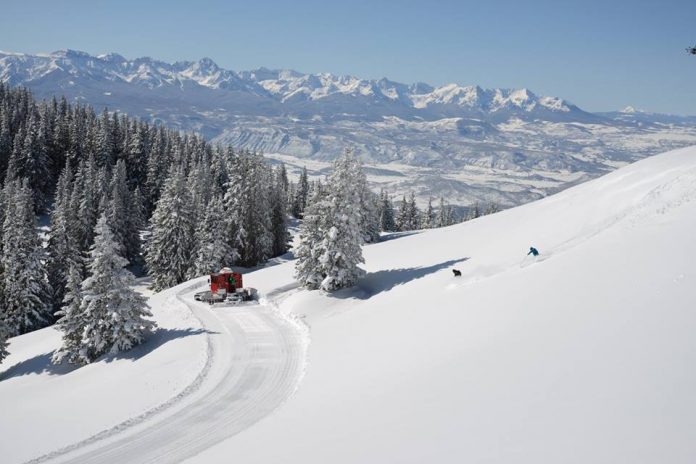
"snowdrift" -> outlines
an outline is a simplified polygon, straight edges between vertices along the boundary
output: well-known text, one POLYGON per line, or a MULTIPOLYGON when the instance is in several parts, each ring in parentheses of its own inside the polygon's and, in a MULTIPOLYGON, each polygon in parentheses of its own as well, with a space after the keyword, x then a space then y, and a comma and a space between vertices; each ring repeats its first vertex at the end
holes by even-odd
MULTIPOLYGON (((330 296, 305 291, 285 292, 278 303, 282 310, 304 314, 312 333, 308 372, 299 391, 284 407, 254 427, 190 460, 197 463, 237 462, 370 463, 474 462, 655 463, 684 463, 696 460, 696 369, 696 259, 696 147, 655 156, 538 202, 452 227, 400 238, 364 248, 368 275, 357 289, 330 296), (542 252, 537 261, 524 256, 531 244, 542 252), (463 277, 454 279, 451 268, 461 269, 463 277)), ((253 278, 290 286, 291 266, 287 265, 259 271, 253 278)))

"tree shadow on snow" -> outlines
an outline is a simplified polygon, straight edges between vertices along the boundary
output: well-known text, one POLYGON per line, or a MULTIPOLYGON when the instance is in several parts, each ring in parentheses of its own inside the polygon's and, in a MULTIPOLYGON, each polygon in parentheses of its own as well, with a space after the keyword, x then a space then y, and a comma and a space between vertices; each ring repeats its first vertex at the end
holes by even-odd
POLYGON ((422 232, 417 230, 415 231, 395 232, 391 232, 383 233, 380 237, 379 241, 374 243, 380 243, 397 239, 403 238, 421 233, 422 232))
POLYGON ((57 365, 52 364, 51 359, 54 352, 48 352, 20 362, 10 367, 5 371, 0 373, 0 381, 16 377, 32 374, 36 374, 63 375, 71 372, 79 367, 65 363, 57 365))
POLYGON ((354 298, 363 300, 368 299, 378 294, 392 289, 397 286, 405 284, 414 280, 419 279, 436 272, 447 269, 456 264, 468 260, 468 257, 450 260, 430 266, 409 268, 391 269, 368 273, 365 277, 359 280, 355 288, 341 290, 331 294, 334 297, 343 299, 354 298))
POLYGON ((98 360, 110 361, 122 359, 127 359, 135 361, 147 355, 160 347, 173 340, 190 336, 205 334, 216 334, 219 332, 213 332, 202 328, 192 329, 194 328, 177 329, 158 328, 155 332, 147 336, 143 343, 128 351, 112 354, 107 354, 98 360))
MULTIPOLYGON (((159 328, 153 333, 148 335, 143 343, 126 352, 114 354, 107 354, 93 362, 105 361, 109 362, 120 359, 128 359, 134 361, 139 359, 154 351, 158 348, 173 340, 185 337, 207 333, 211 334, 217 332, 212 332, 205 329, 175 329, 159 328)), ((66 362, 57 365, 50 362, 54 352, 48 352, 20 362, 0 373, 0 381, 16 377, 33 374, 65 375, 83 366, 73 365, 66 362)))

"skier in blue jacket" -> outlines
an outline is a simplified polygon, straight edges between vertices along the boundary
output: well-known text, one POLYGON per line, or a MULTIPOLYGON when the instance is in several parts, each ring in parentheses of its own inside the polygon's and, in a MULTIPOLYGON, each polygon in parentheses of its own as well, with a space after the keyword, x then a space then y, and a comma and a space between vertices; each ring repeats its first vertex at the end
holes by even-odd
POLYGON ((536 257, 537 256, 539 255, 539 251, 534 247, 530 247, 530 249, 527 255, 531 255, 530 254, 536 257))

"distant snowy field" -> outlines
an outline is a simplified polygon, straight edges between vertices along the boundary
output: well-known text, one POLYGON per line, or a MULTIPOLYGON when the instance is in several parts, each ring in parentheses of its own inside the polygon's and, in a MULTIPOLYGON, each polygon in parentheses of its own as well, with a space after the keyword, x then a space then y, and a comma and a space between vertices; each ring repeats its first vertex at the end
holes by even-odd
MULTIPOLYGON (((355 288, 329 296, 296 288, 290 262, 245 274, 245 283, 258 288, 263 299, 257 308, 201 309, 203 328, 213 333, 185 336, 142 346, 145 355, 98 363, 66 374, 42 368, 59 340, 52 328, 12 339, 9 357, 0 370, 0 445, 5 463, 22 462, 95 434, 174 396, 200 373, 204 339, 231 329, 230 340, 262 338, 258 345, 220 345, 233 359, 218 358, 199 394, 213 398, 220 414, 205 410, 183 428, 188 436, 158 436, 157 416, 125 431, 124 443, 95 442, 79 462, 147 462, 155 451, 168 452, 157 462, 226 463, 230 462, 375 463, 470 462, 511 463, 692 463, 696 458, 696 339, 696 263, 696 146, 649 158, 539 201, 443 229, 402 236, 364 248, 368 276, 355 288), (249 376, 241 383, 232 383, 236 366, 249 376), (542 252, 539 258, 524 257, 531 244, 542 252), (309 326, 309 352, 301 330, 302 324, 309 326), (281 314, 303 322, 292 326, 281 314), (233 367, 223 379, 225 361, 233 367), (452 269, 460 269, 463 277, 453 278, 452 269)), ((196 331, 201 323, 171 289, 150 300, 160 326, 196 331)), ((184 398, 170 421, 193 416, 184 398)))

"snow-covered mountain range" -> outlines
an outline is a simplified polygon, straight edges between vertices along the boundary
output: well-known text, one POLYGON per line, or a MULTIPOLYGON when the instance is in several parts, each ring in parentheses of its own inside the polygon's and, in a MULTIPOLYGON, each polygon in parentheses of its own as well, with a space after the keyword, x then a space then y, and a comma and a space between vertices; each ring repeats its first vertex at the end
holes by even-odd
POLYGON ((478 201, 497 201, 507 206, 533 200, 568 185, 606 172, 631 161, 669 149, 696 143, 696 118, 651 114, 629 108, 620 112, 596 114, 585 111, 561 98, 537 95, 526 89, 489 89, 451 84, 435 87, 422 83, 408 85, 386 79, 374 80, 328 74, 306 74, 291 70, 260 69, 240 72, 223 69, 210 59, 169 63, 146 57, 129 60, 115 53, 96 56, 68 49, 44 55, 0 52, 0 81, 30 87, 39 99, 60 95, 101 108, 106 107, 186 130, 195 130, 214 140, 277 155, 295 169, 310 162, 325 163, 350 146, 376 167, 373 181, 399 194, 414 189, 423 200, 429 195, 444 195, 462 206, 478 201))

